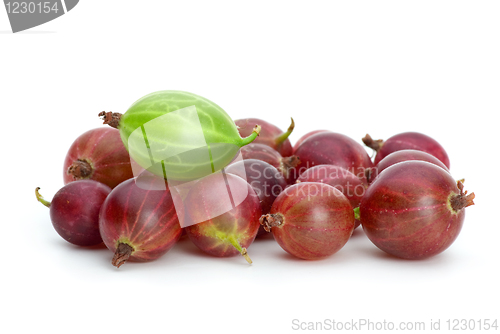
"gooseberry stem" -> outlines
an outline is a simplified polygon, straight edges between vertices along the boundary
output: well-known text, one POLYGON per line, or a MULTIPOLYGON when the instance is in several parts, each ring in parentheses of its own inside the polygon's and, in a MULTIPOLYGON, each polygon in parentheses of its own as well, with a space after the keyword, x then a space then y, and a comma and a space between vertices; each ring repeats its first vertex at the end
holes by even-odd
POLYGON ((252 265, 252 261, 250 257, 248 256, 246 248, 243 247, 242 250, 241 255, 242 253, 242 255, 250 265, 251 263, 252 265))
POLYGON ((68 167, 67 173, 72 175, 76 179, 83 179, 88 178, 91 176, 93 169, 91 164, 86 160, 80 159, 78 159, 74 161, 72 165, 68 167))
POLYGON ((359 220, 360 218, 360 207, 356 207, 355 209, 354 207, 354 213, 355 219, 359 220))
POLYGON ((50 207, 51 203, 47 201, 43 198, 39 192, 40 187, 37 187, 35 190, 36 197, 38 201, 47 207, 51 208, 50 207))
POLYGON ((292 169, 296 167, 300 164, 300 158, 297 156, 293 155, 288 157, 284 157, 280 160, 280 164, 279 169, 284 176, 287 177, 289 176, 289 172, 291 168, 292 169))
POLYGON ((242 247, 233 235, 232 235, 228 237, 228 241, 237 249, 246 260, 249 264, 252 264, 252 261, 249 256, 245 247, 242 247))
POLYGON ((107 112, 103 111, 98 114, 99 117, 102 117, 103 123, 103 124, 107 124, 112 127, 117 129, 122 115, 123 114, 119 113, 107 112))
POLYGON ((275 143, 278 145, 282 144, 290 135, 293 131, 295 124, 293 118, 291 118, 291 123, 287 131, 277 137, 276 136, 275 143))
POLYGON ((267 214, 262 216, 259 220, 265 231, 270 232, 273 227, 277 227, 282 225, 284 221, 284 216, 278 213, 279 214, 267 214))
POLYGON ((255 140, 257 136, 259 136, 261 130, 261 126, 256 124, 252 132, 248 137, 242 138, 241 147, 246 145, 250 143, 255 140))
POLYGON ((460 194, 451 197, 450 200, 450 204, 452 208, 455 212, 457 212, 462 209, 471 205, 475 205, 473 201, 475 197, 474 193, 467 195, 467 191, 463 192, 463 184, 460 179, 458 182, 457 180, 457 186, 460 190, 460 194))
POLYGON ((119 243, 115 252, 114 256, 112 260, 112 264, 118 268, 122 265, 127 261, 134 250, 134 248, 129 245, 125 243, 119 243))
POLYGON ((382 139, 375 140, 368 134, 366 134, 365 137, 362 138, 363 143, 368 147, 372 148, 374 151, 378 152, 381 148, 384 142, 382 139))

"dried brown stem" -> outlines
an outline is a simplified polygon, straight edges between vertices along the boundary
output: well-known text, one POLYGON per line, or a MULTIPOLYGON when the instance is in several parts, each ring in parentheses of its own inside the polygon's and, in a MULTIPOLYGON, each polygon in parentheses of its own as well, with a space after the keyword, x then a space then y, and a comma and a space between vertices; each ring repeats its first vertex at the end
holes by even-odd
POLYGON ((365 137, 362 138, 363 143, 368 147, 369 147, 378 152, 382 146, 384 142, 382 139, 375 140, 368 134, 366 134, 365 137))
POLYGON ((262 215, 260 219, 259 220, 260 223, 263 227, 265 231, 270 232, 272 227, 277 227, 282 225, 284 221, 284 219, 283 215, 279 214, 270 214, 262 215))
POLYGON ((92 174, 93 170, 92 166, 89 161, 82 159, 76 159, 78 160, 74 161, 72 165, 68 167, 67 173, 72 175, 76 179, 84 179, 89 178, 92 174))
POLYGON ((475 205, 473 201, 475 197, 474 193, 467 195, 467 191, 463 192, 463 184, 460 179, 458 182, 457 180, 457 185, 460 191, 460 194, 451 197, 450 202, 450 204, 452 208, 455 212, 457 212, 462 209, 471 205, 475 205))
POLYGON ((98 114, 99 117, 102 117, 103 123, 103 124, 107 124, 112 127, 117 129, 122 115, 123 114, 119 113, 107 112, 103 111, 98 114))
POLYGON ((300 158, 297 156, 293 155, 289 157, 284 157, 281 159, 279 168, 282 174, 287 178, 289 175, 289 170, 294 168, 298 166, 300 163, 300 158))
POLYGON ((129 258, 134 250, 134 248, 129 245, 125 243, 119 243, 113 258, 112 260, 112 264, 118 268, 126 262, 129 258))
POLYGON ((365 169, 365 177, 368 183, 370 183, 374 180, 378 173, 377 171, 377 167, 369 167, 365 169))

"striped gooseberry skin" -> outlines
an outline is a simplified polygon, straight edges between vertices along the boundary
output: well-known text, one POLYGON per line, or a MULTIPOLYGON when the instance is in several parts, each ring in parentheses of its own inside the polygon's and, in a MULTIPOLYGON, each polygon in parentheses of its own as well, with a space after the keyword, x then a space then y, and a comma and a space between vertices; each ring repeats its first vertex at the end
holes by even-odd
MULTIPOLYGON (((293 155, 293 149, 290 141, 285 134, 285 136, 280 138, 285 132, 278 127, 264 120, 256 118, 247 118, 243 119, 239 119, 234 121, 241 136, 245 137, 251 134, 253 127, 257 124, 261 126, 261 131, 258 137, 253 141, 255 143, 267 145, 279 152, 283 157, 287 157, 293 155)), ((286 132, 290 133, 293 131, 293 127, 286 132)))
MULTIPOLYGON (((199 180, 190 190, 184 202, 184 206, 186 221, 190 221, 189 225, 184 228, 189 238, 199 249, 208 254, 217 257, 229 257, 241 254, 247 258, 246 248, 250 246, 256 237, 260 225, 259 220, 262 211, 259 198, 250 185, 242 178, 233 174, 223 172, 225 180, 221 182, 221 177, 220 173, 212 174, 199 180), (225 202, 230 200, 228 196, 232 197, 232 209, 225 211, 225 202)), ((251 263, 248 257, 247 261, 251 263)))
POLYGON ((135 178, 125 181, 112 190, 104 202, 100 210, 99 227, 101 235, 105 244, 112 252, 116 252, 120 243, 130 246, 133 250, 128 259, 140 262, 155 260, 171 249, 180 237, 182 232, 171 195, 170 190, 152 190, 157 181, 156 177, 148 175, 141 177, 140 187, 136 182, 135 178))
POLYGON ((90 130, 79 136, 72 144, 68 151, 64 161, 63 172, 63 180, 65 185, 73 181, 87 179, 98 181, 112 188, 116 187, 120 183, 133 177, 130 157, 122 141, 118 130, 110 127, 103 127, 90 130), (89 175, 78 177, 71 173, 70 167, 79 161, 87 162, 90 166, 89 175))
POLYGON ((254 124, 247 138, 241 138, 237 128, 230 116, 219 106, 213 102, 201 96, 188 92, 172 90, 165 90, 151 93, 134 102, 124 114, 120 116, 118 127, 123 142, 133 160, 140 166, 156 175, 169 179, 183 182, 195 180, 220 170, 231 162, 241 147, 253 141, 259 133, 260 127, 254 124))
POLYGON ((460 194, 457 183, 445 169, 424 161, 405 161, 390 166, 381 173, 368 188, 360 204, 360 219, 364 230, 369 239, 380 249, 399 258, 410 259, 421 259, 430 257, 440 253, 449 247, 455 240, 459 234, 463 224, 465 215, 465 209, 455 211, 451 206, 449 199, 460 194))
POLYGON ((372 173, 370 175, 370 182, 373 181, 377 174, 380 173, 387 168, 397 163, 405 161, 411 161, 415 160, 422 161, 426 161, 436 165, 440 167, 449 172, 448 168, 439 159, 432 155, 426 152, 422 151, 409 149, 402 150, 396 151, 388 155, 377 163, 376 168, 372 169, 372 173))
POLYGON ((373 164, 365 149, 362 145, 351 138, 342 134, 327 131, 327 132, 316 133, 305 140, 302 143, 297 149, 295 153, 300 159, 301 163, 299 169, 299 175, 307 169, 317 165, 321 165, 325 164, 334 165, 344 168, 351 172, 360 178, 363 183, 368 184, 366 173, 373 168, 373 164))
POLYGON ((405 149, 412 149, 426 152, 436 157, 450 170, 450 160, 444 148, 434 139, 424 134, 416 132, 405 132, 393 136, 384 141, 381 147, 378 151, 373 164, 377 164, 385 157, 393 152, 405 149))
MULTIPOLYGON (((315 182, 324 183, 333 186, 344 194, 349 201, 352 207, 355 208, 359 207, 362 198, 366 190, 367 186, 355 175, 349 171, 341 167, 332 165, 318 165, 304 171, 297 180, 297 182, 315 182)), ((360 221, 356 218, 355 223, 355 229, 360 225, 360 221)))
POLYGON ((274 202, 270 215, 261 217, 261 224, 265 225, 265 219, 274 218, 282 222, 270 228, 276 241, 287 252, 296 257, 307 260, 315 260, 325 258, 337 252, 347 243, 354 229, 354 211, 346 197, 337 189, 327 184, 312 182, 303 182, 291 186, 285 189, 274 202))

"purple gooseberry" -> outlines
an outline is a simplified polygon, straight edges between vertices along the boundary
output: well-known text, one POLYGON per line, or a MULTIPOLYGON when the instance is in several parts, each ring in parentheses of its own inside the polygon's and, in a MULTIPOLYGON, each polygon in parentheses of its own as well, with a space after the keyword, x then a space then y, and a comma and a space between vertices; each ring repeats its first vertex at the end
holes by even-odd
POLYGON ((430 257, 442 252, 452 244, 460 233, 465 218, 465 207, 473 205, 474 193, 468 195, 463 190, 463 184, 454 180, 452 176, 446 170, 431 163, 423 161, 406 161, 392 165, 380 173, 368 189, 361 201, 359 212, 361 223, 369 239, 380 249, 394 256, 406 259, 421 259, 430 257))
POLYGON ((120 183, 133 177, 130 157, 123 143, 118 130, 110 127, 102 127, 90 130, 82 134, 73 142, 67 153, 64 163, 63 170, 63 180, 65 184, 77 180, 89 179, 101 182, 112 188, 116 187, 120 183))
POLYGON ((302 259, 313 260, 324 258, 330 256, 340 250, 348 241, 354 229, 354 211, 348 199, 337 189, 324 183, 308 182, 301 182, 286 188, 276 199, 269 214, 262 216, 260 220, 265 229, 272 232, 274 237, 278 243, 285 251, 294 256, 302 259))
POLYGON ((426 152, 436 157, 450 170, 450 160, 444 148, 434 139, 424 134, 416 132, 405 132, 393 136, 384 141, 385 140, 373 140, 371 136, 368 134, 362 139, 365 145, 373 149, 377 152, 374 162, 375 165, 385 157, 393 152, 405 149, 412 149, 426 152))
POLYGON ((114 254, 112 261, 113 266, 119 267, 128 260, 140 262, 155 260, 171 249, 180 237, 182 232, 170 190, 154 190, 159 178, 148 173, 142 173, 139 177, 126 180, 113 189, 101 207, 99 222, 99 227, 101 235, 105 244, 114 254))
POLYGON ((106 198, 111 191, 111 188, 102 183, 91 180, 80 180, 68 184, 61 188, 54 196, 51 202, 45 201, 39 192, 40 188, 36 188, 35 192, 37 198, 41 203, 50 208, 50 216, 53 226, 56 231, 62 238, 71 243, 80 246, 92 246, 102 243, 102 239, 99 231, 99 211, 106 198))
POLYGON ((390 166, 400 162, 417 160, 420 161, 426 161, 436 165, 444 169, 449 172, 448 168, 438 159, 432 155, 423 151, 407 149, 392 152, 377 163, 376 168, 372 169, 372 173, 370 173, 370 183, 374 180, 377 175, 390 166))
POLYGON ((302 142, 311 136, 317 133, 326 132, 330 131, 328 130, 315 130, 307 133, 298 139, 293 147, 293 153, 295 154, 296 151, 302 142))
MULTIPOLYGON (((300 175, 296 182, 318 182, 327 184, 333 186, 343 193, 349 201, 352 207, 355 208, 359 207, 362 198, 366 190, 367 186, 354 174, 344 168, 332 165, 317 165, 306 170, 300 175)), ((355 228, 360 225, 360 221, 356 218, 355 223, 355 228)))
POLYGON ((373 167, 373 164, 365 149, 362 145, 350 138, 342 134, 331 132, 321 132, 308 137, 297 149, 295 153, 299 158, 301 163, 298 169, 300 174, 307 169, 317 165, 321 165, 325 164, 338 166, 346 169, 360 178, 363 183, 368 184, 367 175, 373 167))

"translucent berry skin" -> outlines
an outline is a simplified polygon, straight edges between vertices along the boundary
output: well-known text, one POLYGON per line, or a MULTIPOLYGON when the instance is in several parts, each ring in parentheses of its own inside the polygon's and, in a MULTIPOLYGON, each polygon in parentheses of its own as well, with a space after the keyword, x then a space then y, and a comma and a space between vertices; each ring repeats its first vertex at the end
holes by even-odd
POLYGON ((134 102, 121 117, 118 126, 121 137, 131 156, 140 166, 161 177, 167 176, 168 180, 175 180, 183 182, 196 180, 221 169, 231 162, 241 147, 251 142, 258 136, 260 129, 259 124, 253 124, 249 135, 243 139, 239 134, 237 128, 230 116, 219 106, 213 102, 203 97, 189 92, 172 90, 165 90, 151 93, 134 102))
POLYGON ((354 229, 354 214, 353 209, 346 197, 337 189, 329 185, 321 183, 303 182, 288 187, 278 197, 272 206, 271 213, 281 215, 283 222, 280 226, 271 227, 271 231, 278 244, 287 252, 296 257, 307 260, 315 260, 328 257, 340 250, 348 241, 354 229))
MULTIPOLYGON (((352 207, 355 208, 359 207, 362 198, 367 188, 365 184, 354 174, 344 168, 332 165, 318 165, 304 171, 297 180, 297 182, 315 182, 324 183, 332 186, 339 190, 349 201, 352 207)), ((355 223, 355 229, 360 225, 360 221, 356 218, 355 223)))
POLYGON ((304 135, 297 140, 293 147, 293 153, 294 155, 297 149, 301 144, 302 142, 311 136, 317 133, 325 132, 329 132, 329 130, 316 130, 309 132, 304 135))
POLYGON ((199 180, 189 192, 185 202, 189 206, 185 205, 186 211, 185 215, 193 221, 198 223, 185 227, 185 231, 192 242, 200 249, 206 253, 216 257, 228 257, 240 254, 243 248, 249 247, 256 237, 260 224, 261 209, 259 197, 248 183, 239 176, 227 173, 225 176, 227 180, 227 185, 218 181, 219 174, 213 174, 199 180), (229 186, 233 195, 238 192, 249 193, 242 202, 231 210, 211 218, 218 209, 224 194, 228 194, 227 186, 229 186))
POLYGON ((460 194, 457 183, 449 173, 444 169, 428 162, 420 161, 408 161, 398 163, 389 167, 382 172, 369 187, 360 204, 360 219, 364 230, 369 239, 380 249, 399 258, 410 259, 421 259, 430 257, 440 253, 449 247, 455 240, 459 234, 463 224, 465 215, 465 209, 456 211, 451 208, 450 201, 451 197, 460 194))
POLYGON ((444 148, 434 139, 424 134, 416 132, 405 132, 393 136, 384 141, 374 160, 374 164, 378 164, 382 159, 393 152, 405 149, 412 149, 426 152, 436 157, 450 170, 450 160, 444 148))
POLYGON ((171 195, 170 190, 150 190, 157 181, 157 177, 141 174, 141 186, 136 185, 136 179, 130 179, 123 182, 112 190, 101 208, 99 223, 100 232, 105 244, 112 252, 116 252, 119 243, 126 244, 134 248, 129 260, 141 262, 155 260, 171 249, 180 237, 182 232, 171 195))
POLYGON ((54 196, 50 204, 50 217, 55 230, 62 238, 71 243, 80 246, 92 246, 102 243, 102 239, 99 230, 99 211, 105 199, 111 191, 111 188, 99 182, 91 180, 83 180, 70 183, 59 190, 54 196))
POLYGON ((338 133, 330 132, 321 132, 313 135, 306 139, 302 143, 297 149, 295 153, 300 159, 301 163, 299 166, 299 175, 305 170, 314 166, 326 164, 339 166, 351 172, 360 178, 364 184, 368 184, 366 176, 367 171, 371 170, 373 164, 365 149, 361 144, 346 136, 338 133))
POLYGON ((397 151, 388 155, 381 160, 372 171, 373 171, 370 175, 371 182, 377 175, 387 168, 397 163, 405 161, 411 161, 415 160, 422 161, 426 161, 436 165, 440 167, 449 172, 448 168, 438 159, 432 155, 423 151, 408 149, 397 151))
POLYGON ((273 124, 268 122, 261 119, 255 118, 247 118, 245 119, 239 119, 234 121, 236 125, 241 136, 248 136, 252 131, 253 127, 257 124, 261 125, 261 131, 258 137, 254 141, 254 143, 264 144, 271 147, 280 153, 282 157, 287 157, 293 155, 293 149, 290 140, 287 138, 283 140, 277 139, 285 132, 273 124))
POLYGON ((110 127, 102 127, 87 131, 78 137, 72 144, 68 151, 64 161, 63 172, 63 180, 65 184, 81 179, 91 179, 105 184, 112 188, 116 187, 120 183, 133 177, 133 174, 129 155, 122 141, 118 130, 110 127), (68 169, 78 160, 82 160, 87 162, 91 167, 91 171, 90 175, 82 177, 75 177, 68 169))

